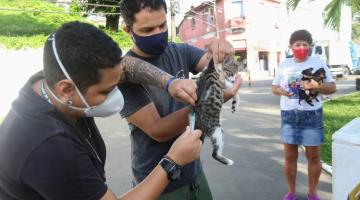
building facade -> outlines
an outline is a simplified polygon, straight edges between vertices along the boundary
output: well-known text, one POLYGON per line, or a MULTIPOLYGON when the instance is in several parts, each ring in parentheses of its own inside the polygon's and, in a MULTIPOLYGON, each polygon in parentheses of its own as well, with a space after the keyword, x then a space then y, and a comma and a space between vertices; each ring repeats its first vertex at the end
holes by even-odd
POLYGON ((215 8, 212 1, 206 1, 195 7, 193 7, 186 13, 184 18, 178 27, 179 32, 179 36, 182 41, 204 49, 209 42, 216 37, 216 32, 218 32, 219 37, 227 40, 233 45, 237 58, 247 66, 247 70, 256 73, 273 74, 274 70, 281 60, 281 54, 284 50, 281 41, 281 21, 286 15, 285 9, 279 0, 217 0, 215 8), (215 12, 217 16, 217 23, 216 25, 215 12))
POLYGON ((179 36, 182 41, 191 44, 200 48, 206 48, 206 44, 216 37, 216 30, 219 34, 219 37, 227 40, 232 44, 238 57, 247 64, 248 71, 257 74, 269 75, 273 76, 279 63, 285 59, 289 44, 289 37, 293 31, 301 29, 306 29, 312 33, 314 41, 351 41, 351 9, 346 6, 342 8, 341 23, 339 32, 334 31, 324 27, 323 18, 322 14, 325 7, 329 4, 331 0, 315 0, 301 1, 295 11, 289 11, 286 7, 286 0, 216 0, 216 12, 214 12, 214 5, 213 1, 206 1, 188 11, 182 21, 178 26, 179 36), (215 13, 218 19, 217 25, 214 18, 215 13))

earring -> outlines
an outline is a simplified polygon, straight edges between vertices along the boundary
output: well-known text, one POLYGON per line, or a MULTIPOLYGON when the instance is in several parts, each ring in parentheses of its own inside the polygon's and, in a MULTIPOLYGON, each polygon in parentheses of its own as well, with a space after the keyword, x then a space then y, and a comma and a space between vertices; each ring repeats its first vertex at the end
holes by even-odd
POLYGON ((71 106, 73 102, 72 101, 70 98, 69 99, 68 98, 66 102, 67 106, 71 106))

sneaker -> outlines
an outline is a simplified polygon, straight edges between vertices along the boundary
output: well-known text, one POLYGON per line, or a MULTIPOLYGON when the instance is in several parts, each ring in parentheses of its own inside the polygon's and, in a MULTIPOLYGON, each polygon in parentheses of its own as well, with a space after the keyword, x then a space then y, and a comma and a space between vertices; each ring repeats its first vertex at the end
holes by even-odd
POLYGON ((296 194, 292 192, 288 192, 284 197, 283 200, 297 200, 296 194))
POLYGON ((307 200, 321 200, 319 196, 316 194, 310 194, 312 195, 308 194, 307 196, 307 200))

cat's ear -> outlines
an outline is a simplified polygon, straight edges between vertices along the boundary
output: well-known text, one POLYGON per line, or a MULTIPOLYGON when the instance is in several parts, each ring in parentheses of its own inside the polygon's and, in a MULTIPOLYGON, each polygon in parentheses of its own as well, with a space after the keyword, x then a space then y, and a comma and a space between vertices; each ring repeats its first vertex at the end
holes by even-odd
POLYGON ((212 57, 209 61, 208 68, 211 68, 209 69, 214 68, 214 61, 212 57))
POLYGON ((223 63, 226 63, 224 64, 228 63, 235 62, 234 56, 236 55, 234 53, 230 53, 232 54, 227 55, 223 61, 223 63))

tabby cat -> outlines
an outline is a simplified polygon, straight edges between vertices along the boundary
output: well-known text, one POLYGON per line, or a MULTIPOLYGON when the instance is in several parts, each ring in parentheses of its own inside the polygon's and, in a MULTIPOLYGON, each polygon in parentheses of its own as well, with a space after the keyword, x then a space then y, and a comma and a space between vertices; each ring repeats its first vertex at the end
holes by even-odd
MULTIPOLYGON (((223 66, 219 69, 215 69, 213 60, 211 59, 207 68, 201 74, 197 82, 198 88, 197 92, 198 100, 191 110, 195 116, 195 129, 199 129, 202 130, 203 134, 201 138, 203 141, 205 136, 210 137, 213 145, 213 152, 212 157, 222 163, 228 165, 232 165, 233 161, 223 155, 223 149, 224 145, 223 136, 223 130, 220 124, 220 113, 224 100, 223 94, 224 84, 220 79, 225 78, 225 89, 231 89, 234 77, 238 70, 238 63, 234 59, 234 54, 226 58, 220 66, 223 66)), ((232 104, 232 112, 234 112, 239 102, 238 93, 234 98, 232 104)))

